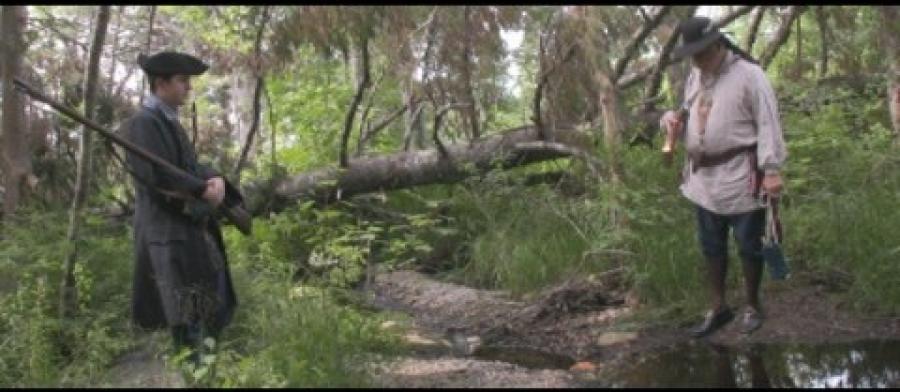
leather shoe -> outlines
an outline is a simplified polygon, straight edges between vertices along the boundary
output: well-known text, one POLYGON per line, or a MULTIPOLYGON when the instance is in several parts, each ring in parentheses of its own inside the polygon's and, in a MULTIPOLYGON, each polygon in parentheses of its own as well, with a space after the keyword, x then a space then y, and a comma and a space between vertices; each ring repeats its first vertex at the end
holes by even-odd
POLYGON ((696 338, 699 338, 708 335, 726 324, 734 318, 734 314, 731 309, 726 307, 727 308, 722 309, 717 312, 714 310, 710 310, 706 315, 703 322, 698 326, 691 330, 691 335, 696 338))

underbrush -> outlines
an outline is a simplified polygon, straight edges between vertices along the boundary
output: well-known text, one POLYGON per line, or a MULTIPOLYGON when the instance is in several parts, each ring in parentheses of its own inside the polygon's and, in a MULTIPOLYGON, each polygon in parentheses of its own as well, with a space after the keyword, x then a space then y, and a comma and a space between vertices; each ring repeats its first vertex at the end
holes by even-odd
MULTIPOLYGON (((353 281, 347 273, 321 274, 296 282, 297 253, 305 250, 291 234, 316 225, 299 226, 295 217, 305 214, 294 209, 269 223, 258 222, 253 237, 241 237, 234 228, 226 228, 229 257, 239 304, 233 323, 226 329, 215 353, 204 358, 204 365, 185 374, 198 386, 360 387, 370 385, 361 364, 371 356, 399 352, 397 334, 380 329, 385 317, 363 310, 354 294, 347 289, 353 281)), ((0 356, 0 385, 8 387, 60 387, 109 385, 112 370, 120 356, 136 348, 146 333, 134 331, 130 323, 130 302, 133 261, 131 235, 127 224, 89 216, 83 229, 76 274, 80 305, 76 317, 62 322, 57 315, 58 289, 65 250, 66 211, 24 211, 0 241, 0 356)), ((340 244, 322 240, 329 230, 350 229, 332 222, 307 233, 318 244, 340 248, 340 244)), ((171 344, 167 330, 157 337, 165 351, 171 344)), ((347 246, 341 256, 353 253, 347 246)))
POLYGON ((49 211, 25 210, 7 227, 0 242, 0 273, 5 281, 0 296, 0 385, 8 387, 47 387, 84 385, 85 381, 99 378, 118 355, 129 348, 131 333, 127 323, 131 257, 130 236, 125 224, 108 222, 96 217, 88 217, 84 224, 75 273, 79 293, 77 316, 63 322, 57 317, 61 268, 68 247, 64 240, 68 214, 63 211, 49 211))
MULTIPOLYGON (((460 228, 466 233, 473 251, 470 261, 456 273, 461 281, 481 287, 505 289, 517 294, 530 293, 574 276, 585 277, 615 268, 619 260, 626 273, 628 284, 634 289, 647 311, 668 318, 681 318, 700 313, 708 302, 693 205, 683 197, 678 189, 683 150, 671 168, 664 167, 657 149, 628 148, 623 156, 625 170, 624 185, 614 196, 604 184, 594 185, 588 195, 572 198, 545 186, 520 186, 522 174, 494 174, 457 186, 451 199, 460 228), (608 213, 612 205, 625 210, 625 229, 613 232, 608 213)), ((847 302, 862 312, 897 316, 900 299, 900 240, 895 234, 900 231, 900 161, 891 147, 890 132, 880 119, 885 118, 876 101, 854 107, 823 105, 814 116, 794 112, 782 115, 789 155, 783 175, 786 182, 781 207, 785 233, 783 246, 795 275, 829 281, 847 302), (869 125, 863 132, 858 127, 861 117, 869 125)), ((730 254, 728 285, 734 301, 743 302, 743 278, 733 237, 729 236, 730 254)))
POLYGON ((585 276, 612 268, 615 258, 623 253, 615 249, 616 241, 609 224, 608 213, 600 201, 589 198, 574 198, 562 194, 547 184, 528 186, 514 182, 515 174, 494 172, 482 178, 472 180, 458 187, 452 200, 452 212, 461 223, 460 229, 468 235, 471 254, 469 261, 455 275, 456 279, 478 287, 506 290, 515 295, 525 294, 576 276, 585 276))

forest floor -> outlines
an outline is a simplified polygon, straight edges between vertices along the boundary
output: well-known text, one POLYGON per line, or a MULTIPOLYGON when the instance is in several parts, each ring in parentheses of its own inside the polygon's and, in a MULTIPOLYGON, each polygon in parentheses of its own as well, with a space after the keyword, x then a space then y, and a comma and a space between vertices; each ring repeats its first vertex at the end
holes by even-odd
POLYGON ((143 334, 135 349, 125 354, 117 360, 106 376, 107 380, 100 385, 87 387, 92 388, 100 387, 105 388, 109 387, 116 388, 183 388, 187 385, 181 373, 167 364, 163 357, 166 350, 162 342, 168 342, 168 336, 157 336, 160 334, 143 334))
MULTIPOLYGON (((412 318, 405 340, 419 351, 395 362, 378 364, 374 372, 379 385, 390 387, 575 387, 585 385, 601 373, 629 364, 642 355, 693 340, 686 331, 702 317, 676 325, 649 323, 638 316, 640 306, 629 293, 622 291, 615 273, 596 281, 570 281, 523 300, 513 300, 503 292, 482 290, 440 281, 412 270, 377 274, 369 288, 372 303, 379 308, 404 312, 412 318), (507 360, 496 354, 506 346, 531 351, 506 353, 507 360)), ((900 340, 900 318, 865 318, 851 311, 834 294, 843 289, 839 279, 801 275, 782 282, 764 281, 763 288, 765 321, 762 327, 750 335, 740 334, 738 318, 704 340, 717 345, 736 348, 754 344, 802 343, 816 344, 851 342, 869 339, 900 340)), ((732 306, 740 304, 740 298, 730 298, 732 306)))
MULTIPOLYGON (((674 324, 651 323, 639 316, 641 306, 618 282, 619 276, 611 274, 594 281, 570 281, 521 300, 514 300, 505 292, 477 289, 439 280, 432 276, 412 271, 377 273, 364 291, 371 304, 381 310, 397 312, 408 316, 384 323, 383 328, 400 328, 404 333, 404 340, 411 349, 407 355, 390 361, 371 362, 369 366, 377 387, 493 387, 556 388, 594 386, 598 377, 627 365, 647 354, 693 340, 686 331, 700 319, 674 324)), ((765 281, 763 285, 765 324, 751 335, 740 334, 738 322, 732 322, 704 340, 727 347, 744 347, 751 344, 806 343, 814 344, 851 342, 869 339, 900 340, 900 318, 864 318, 846 308, 833 294, 843 290, 839 280, 800 275, 783 282, 765 281)), ((184 380, 177 371, 166 367, 159 346, 164 339, 147 336, 147 341, 117 361, 103 387, 185 387, 184 380)), ((739 304, 739 298, 730 299, 732 305, 739 304)))

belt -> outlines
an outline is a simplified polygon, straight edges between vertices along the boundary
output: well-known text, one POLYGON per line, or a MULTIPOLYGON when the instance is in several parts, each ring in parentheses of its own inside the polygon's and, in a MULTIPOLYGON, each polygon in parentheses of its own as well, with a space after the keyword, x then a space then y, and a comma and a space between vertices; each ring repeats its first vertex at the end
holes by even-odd
POLYGON ((720 165, 729 161, 740 154, 747 153, 755 154, 757 146, 755 143, 751 145, 732 148, 724 151, 718 154, 710 155, 701 153, 699 154, 690 155, 692 171, 695 172, 702 167, 710 167, 720 165))

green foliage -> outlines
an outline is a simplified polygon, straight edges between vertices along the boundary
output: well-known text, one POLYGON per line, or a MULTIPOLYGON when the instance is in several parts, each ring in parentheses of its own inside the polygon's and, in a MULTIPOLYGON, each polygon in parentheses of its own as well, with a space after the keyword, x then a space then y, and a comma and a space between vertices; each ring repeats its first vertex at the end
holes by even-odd
POLYGON ((851 129, 841 118, 849 116, 864 116, 878 104, 858 100, 854 109, 826 107, 820 117, 793 116, 785 122, 795 130, 789 134, 789 144, 793 158, 787 172, 789 195, 785 198, 784 219, 787 223, 785 235, 789 251, 799 266, 845 283, 847 301, 863 311, 895 315, 898 311, 898 267, 894 261, 900 245, 894 235, 900 227, 896 206, 900 197, 897 192, 900 181, 896 151, 891 149, 891 133, 882 121, 875 123, 860 134, 847 132, 851 129))
POLYGON ((274 75, 267 80, 267 86, 273 99, 272 107, 277 119, 277 127, 279 134, 278 161, 287 168, 290 173, 314 168, 328 162, 336 162, 340 134, 343 124, 339 119, 344 118, 355 89, 346 76, 347 70, 338 60, 316 56, 310 48, 304 46, 298 51, 298 55, 303 61, 288 68, 283 74, 274 75))
POLYGON ((67 214, 60 211, 28 211, 19 216, 17 223, 6 230, 0 244, 0 273, 5 279, 0 287, 0 333, 0 386, 65 386, 78 385, 103 373, 117 355, 128 348, 129 333, 127 326, 129 268, 131 256, 130 235, 119 223, 113 224, 97 219, 87 219, 82 229, 83 234, 76 271, 76 285, 79 290, 78 312, 75 318, 62 322, 57 317, 57 305, 62 261, 69 247, 64 243, 67 214))
POLYGON ((382 317, 365 314, 339 303, 335 293, 324 287, 291 284, 286 275, 277 280, 262 277, 250 278, 241 273, 244 267, 236 267, 235 271, 244 278, 238 280, 237 285, 242 297, 243 311, 239 313, 233 326, 227 331, 215 360, 216 370, 210 385, 221 387, 358 387, 368 385, 362 366, 363 356, 370 352, 390 352, 397 343, 396 336, 381 330, 382 317))
POLYGON ((570 200, 546 186, 529 187, 516 183, 516 174, 493 172, 480 179, 470 181, 458 187, 459 193, 452 199, 453 208, 460 217, 461 230, 470 238, 472 250, 471 262, 462 269, 461 278, 468 283, 483 287, 504 289, 516 294, 523 294, 554 284, 571 277, 604 271, 610 268, 616 242, 609 227, 606 211, 598 201, 587 199, 570 200))
MULTIPOLYGON (((654 307, 690 313, 705 304, 706 292, 702 279, 702 259, 695 233, 696 229, 693 205, 681 195, 678 186, 682 156, 675 156, 673 167, 667 169, 663 166, 658 151, 641 148, 628 150, 625 157, 627 171, 625 204, 630 218, 627 248, 637 255, 627 269, 631 283, 642 301, 654 307)), ((735 280, 732 272, 729 284, 733 286, 735 280)))
POLYGON ((368 382, 361 366, 363 358, 372 353, 392 353, 397 343, 397 335, 379 329, 385 316, 369 314, 348 305, 347 298, 355 295, 341 288, 359 278, 347 272, 367 257, 362 244, 376 240, 373 235, 379 232, 370 225, 355 226, 346 220, 353 216, 337 210, 313 211, 311 204, 303 204, 273 217, 265 224, 257 225, 252 238, 243 238, 231 228, 226 233, 235 286, 241 298, 241 307, 232 326, 227 329, 215 358, 215 371, 205 374, 207 384, 222 387, 355 387, 366 386, 368 382), (305 283, 292 283, 296 266, 294 262, 305 253, 318 251, 335 258, 335 264, 323 269, 321 279, 311 278, 305 283), (358 242, 353 240, 353 235, 359 235, 358 242))

